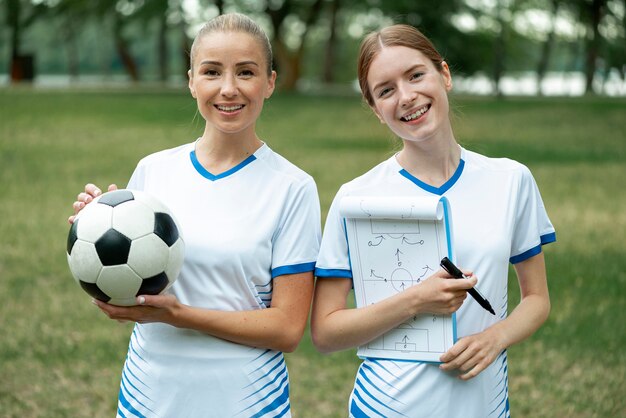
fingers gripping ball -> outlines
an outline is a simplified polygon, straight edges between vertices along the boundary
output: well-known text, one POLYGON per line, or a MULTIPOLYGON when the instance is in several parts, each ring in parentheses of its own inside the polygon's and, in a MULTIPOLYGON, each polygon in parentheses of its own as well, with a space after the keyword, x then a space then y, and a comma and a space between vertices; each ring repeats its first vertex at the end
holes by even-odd
POLYGON ((169 287, 176 279, 180 271, 184 256, 184 241, 174 217, 168 208, 154 197, 144 192, 122 189, 105 193, 86 206, 78 215, 70 229, 67 244, 67 258, 72 275, 81 287, 90 295, 99 300, 116 305, 125 306, 136 305, 136 296, 143 294, 159 294, 169 287))

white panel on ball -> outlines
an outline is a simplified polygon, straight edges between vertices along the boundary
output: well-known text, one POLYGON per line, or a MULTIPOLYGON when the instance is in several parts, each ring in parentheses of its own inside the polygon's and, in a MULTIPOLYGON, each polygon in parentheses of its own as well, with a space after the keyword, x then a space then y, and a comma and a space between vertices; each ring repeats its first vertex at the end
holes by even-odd
MULTIPOLYGON (((160 201, 149 194, 145 193, 138 194, 139 200, 149 206, 155 212, 167 213, 171 215, 170 210, 160 201)), ((137 192, 132 192, 135 193, 137 192)))
POLYGON ((68 255, 68 260, 71 271, 76 280, 81 280, 88 283, 96 283, 98 277, 102 268, 102 265, 97 254, 95 246, 93 243, 80 240, 77 240, 74 244, 70 255, 68 255), (71 256, 71 263, 69 261, 71 256))
POLYGON ((99 238, 109 229, 111 228, 111 223, 113 208, 107 205, 91 203, 86 206, 79 214, 77 220, 77 235, 79 239, 91 242, 95 242, 99 238))
POLYGON ((168 276, 170 283, 175 281, 177 277, 180 272, 184 259, 184 254, 185 248, 184 241, 179 238, 170 248, 168 264, 166 270, 166 275, 168 276))
POLYGON ((168 246, 156 234, 151 234, 132 241, 127 263, 140 277, 148 278, 163 272, 167 266, 170 250, 168 246))
POLYGON ((123 203, 115 207, 113 213, 112 225, 116 230, 132 240, 146 235, 154 231, 154 213, 150 207, 136 200, 132 200, 123 203))
POLYGON ((98 287, 113 300, 108 303, 127 306, 136 304, 135 297, 142 283, 142 279, 126 265, 118 265, 114 266, 104 266, 97 281, 98 287))

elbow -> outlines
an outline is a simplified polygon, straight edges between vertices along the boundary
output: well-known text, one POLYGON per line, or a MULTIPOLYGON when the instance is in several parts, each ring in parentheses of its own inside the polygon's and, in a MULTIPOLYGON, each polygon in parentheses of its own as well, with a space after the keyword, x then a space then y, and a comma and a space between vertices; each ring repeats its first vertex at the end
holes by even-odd
POLYGON ((548 297, 546 297, 546 299, 544 303, 544 313, 543 322, 545 322, 549 317, 551 310, 551 305, 550 298, 548 297))
POLYGON ((313 344, 317 351, 323 354, 328 354, 333 352, 337 350, 331 342, 329 338, 325 336, 323 332, 322 332, 316 327, 312 325, 311 332, 311 336, 313 344))
POLYGON ((295 351, 299 345, 304 333, 304 327, 295 327, 295 326, 288 329, 283 330, 281 337, 277 339, 277 345, 273 348, 280 351, 284 353, 291 353, 295 351))
POLYGON ((294 352, 297 348, 299 344, 300 340, 292 340, 294 339, 283 342, 281 345, 282 346, 278 348, 280 352, 286 353, 290 353, 294 352))

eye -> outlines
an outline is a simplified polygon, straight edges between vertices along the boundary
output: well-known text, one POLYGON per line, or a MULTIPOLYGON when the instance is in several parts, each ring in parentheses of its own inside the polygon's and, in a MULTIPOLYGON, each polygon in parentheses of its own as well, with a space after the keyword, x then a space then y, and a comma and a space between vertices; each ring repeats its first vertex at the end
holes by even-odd
POLYGON ((254 76, 255 74, 255 72, 253 70, 249 69, 243 69, 239 72, 239 76, 243 77, 244 78, 249 78, 254 76))
POLYGON ((209 68, 203 71, 204 76, 205 75, 211 77, 218 77, 220 74, 218 70, 209 68))
POLYGON ((416 72, 411 75, 410 80, 417 80, 423 77, 424 73, 422 72, 416 72))
POLYGON ((382 98, 388 95, 392 90, 392 88, 388 87, 384 87, 379 90, 377 96, 378 98, 382 98))

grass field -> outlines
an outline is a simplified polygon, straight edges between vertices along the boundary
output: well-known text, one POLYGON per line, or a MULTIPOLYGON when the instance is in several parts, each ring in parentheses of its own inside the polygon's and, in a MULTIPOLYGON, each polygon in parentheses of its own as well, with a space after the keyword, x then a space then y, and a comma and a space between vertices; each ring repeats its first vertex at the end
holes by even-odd
MULTIPOLYGON (((0 90, 0 389, 0 417, 110 417, 114 415, 120 373, 132 325, 107 321, 70 277, 64 253, 71 201, 86 181, 125 184, 138 159, 148 153, 195 139, 203 129, 194 104, 185 92, 140 90, 126 91, 35 91, 27 89, 0 90)), ((499 102, 485 98, 453 97, 456 137, 465 147, 492 156, 509 156, 531 167, 557 232, 557 243, 545 247, 553 311, 546 325, 532 338, 509 350, 509 386, 512 412, 515 417, 626 417, 626 194, 626 99, 509 99, 499 102)), ((400 146, 355 97, 307 97, 295 95, 275 95, 268 103, 257 131, 275 149, 313 175, 317 179, 324 216, 337 187, 391 155, 400 146)), ((323 356, 315 351, 307 334, 296 352, 287 356, 290 367, 293 417, 343 417, 358 361, 353 350, 323 356)), ((513 278, 510 284, 510 306, 518 301, 518 288, 513 278)))

